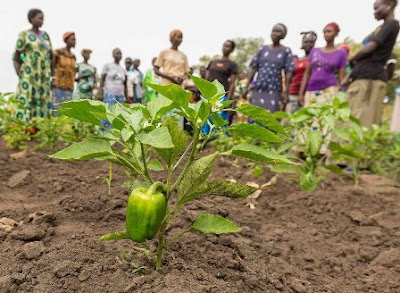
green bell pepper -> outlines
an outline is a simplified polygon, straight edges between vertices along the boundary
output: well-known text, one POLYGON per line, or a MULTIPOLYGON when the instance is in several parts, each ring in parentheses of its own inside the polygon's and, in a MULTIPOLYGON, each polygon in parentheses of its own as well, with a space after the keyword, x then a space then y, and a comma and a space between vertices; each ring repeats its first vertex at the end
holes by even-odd
POLYGON ((157 190, 160 186, 164 186, 160 183, 156 182, 149 189, 141 188, 134 189, 130 195, 128 201, 126 215, 126 229, 128 238, 136 242, 142 242, 153 239, 159 231, 162 222, 165 216, 167 207, 167 203, 165 195, 161 192, 157 190))

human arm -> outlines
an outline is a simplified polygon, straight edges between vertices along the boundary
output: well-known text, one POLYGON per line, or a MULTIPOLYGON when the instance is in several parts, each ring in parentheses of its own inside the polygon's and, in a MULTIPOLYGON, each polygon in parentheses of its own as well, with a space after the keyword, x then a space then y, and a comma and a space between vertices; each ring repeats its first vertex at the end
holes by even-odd
POLYGON ((304 104, 304 95, 310 78, 311 72, 311 66, 310 62, 307 66, 303 76, 300 88, 298 100, 299 105, 303 106, 304 104))
POLYGON ((258 70, 257 68, 252 68, 252 66, 249 70, 248 75, 248 80, 244 90, 243 91, 243 97, 246 98, 246 97, 250 90, 251 90, 250 85, 255 75, 258 70))
POLYGON ((229 79, 229 85, 228 96, 228 100, 232 100, 234 99, 235 85, 236 84, 237 74, 233 73, 233 75, 232 73, 229 79))
POLYGON ((21 52, 17 50, 14 52, 13 61, 14 68, 15 70, 17 75, 21 74, 20 73, 22 62, 21 58, 20 57, 21 52))
POLYGON ((181 85, 183 81, 183 78, 179 77, 173 77, 163 73, 160 69, 160 67, 155 65, 154 68, 154 73, 161 77, 169 80, 173 83, 179 85, 181 85))
POLYGON ((399 23, 395 20, 389 21, 384 23, 381 27, 380 31, 376 35, 372 35, 372 36, 368 44, 361 49, 356 55, 351 58, 349 62, 352 67, 359 61, 368 57, 386 42, 393 37, 393 35, 397 36, 399 29, 399 23))
POLYGON ((396 61, 395 56, 391 56, 393 57, 387 61, 386 66, 386 72, 389 80, 393 78, 394 74, 394 73, 396 69, 397 59, 396 61))
POLYGON ((367 45, 363 47, 360 51, 349 60, 349 64, 350 64, 352 68, 357 62, 363 59, 364 59, 374 52, 379 46, 379 44, 375 41, 370 41, 367 45))
POLYGON ((107 74, 105 73, 104 72, 101 76, 100 81, 99 92, 99 96, 100 100, 103 100, 104 88, 106 78, 107 74))

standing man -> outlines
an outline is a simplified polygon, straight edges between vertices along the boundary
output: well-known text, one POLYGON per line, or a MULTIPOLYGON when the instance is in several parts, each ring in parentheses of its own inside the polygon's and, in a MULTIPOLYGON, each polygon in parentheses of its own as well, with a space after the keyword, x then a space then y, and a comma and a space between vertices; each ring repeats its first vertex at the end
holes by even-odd
POLYGON ((142 103, 142 99, 143 95, 142 86, 144 76, 142 72, 139 69, 140 63, 140 59, 134 59, 133 62, 133 66, 132 66, 130 71, 133 72, 134 82, 134 98, 135 96, 134 102, 137 103, 142 103))
POLYGON ((349 62, 353 68, 350 76, 352 81, 347 90, 347 96, 353 115, 360 119, 362 126, 369 127, 373 124, 380 124, 382 116, 382 104, 386 94, 386 83, 388 79, 388 75, 385 69, 386 63, 390 57, 400 28, 399 23, 395 18, 394 11, 398 1, 396 0, 376 0, 374 5, 375 17, 378 21, 383 20, 383 24, 380 26, 364 40, 364 46, 349 62))

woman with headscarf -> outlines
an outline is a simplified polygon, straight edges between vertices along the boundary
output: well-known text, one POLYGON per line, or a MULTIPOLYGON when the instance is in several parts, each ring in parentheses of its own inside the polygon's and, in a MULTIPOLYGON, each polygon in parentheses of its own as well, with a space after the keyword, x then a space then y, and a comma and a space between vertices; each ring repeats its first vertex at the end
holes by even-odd
MULTIPOLYGON (((280 42, 284 39, 287 34, 287 29, 285 25, 280 22, 273 27, 271 34, 272 44, 262 47, 251 61, 247 87, 249 87, 256 73, 258 74, 253 88, 251 103, 268 110, 272 113, 280 110, 280 101, 284 107, 288 100, 288 94, 283 89, 289 87, 294 69, 294 62, 292 53, 290 48, 283 46, 280 42), (283 87, 282 74, 283 70, 285 74, 285 87, 283 87)), ((246 89, 245 96, 247 93, 246 89)))
POLYGON ((188 60, 186 55, 178 49, 182 42, 183 38, 183 33, 179 30, 173 30, 170 35, 171 48, 161 51, 154 65, 154 70, 155 74, 161 77, 161 84, 164 85, 172 83, 180 85, 182 84, 185 75, 189 70, 188 60))
POLYGON ((76 43, 75 32, 66 32, 63 36, 63 40, 66 45, 65 47, 60 49, 54 50, 53 55, 53 59, 54 77, 52 83, 53 88, 52 93, 56 104, 58 104, 72 99, 72 96, 74 88, 76 69, 75 70, 76 59, 75 55, 71 51, 72 48, 75 48, 76 43))
POLYGON ((307 107, 314 101, 321 103, 332 100, 333 96, 338 92, 340 86, 338 86, 345 76, 345 70, 347 63, 347 54, 345 50, 339 49, 335 46, 335 39, 338 35, 340 31, 339 25, 333 22, 326 25, 323 31, 326 44, 325 48, 313 48, 308 57, 308 61, 309 63, 304 74, 299 94, 299 103, 307 107))
POLYGON ((293 75, 289 88, 288 93, 289 91, 289 102, 285 110, 289 113, 293 113, 300 109, 301 107, 299 103, 299 94, 302 80, 306 69, 308 65, 308 57, 311 51, 314 47, 317 39, 317 34, 313 31, 310 31, 301 33, 302 37, 302 45, 301 49, 303 49, 306 55, 302 58, 295 57, 294 60, 295 69, 293 75))
POLYGON ((28 13, 28 21, 32 24, 32 28, 24 31, 19 34, 13 61, 15 70, 19 78, 18 88, 16 92, 16 97, 21 103, 21 108, 17 110, 16 115, 27 122, 34 117, 48 117, 51 107, 51 62, 52 46, 48 34, 40 29, 43 25, 44 15, 42 11, 38 9, 31 9, 28 13))
POLYGON ((88 63, 90 56, 92 52, 90 49, 83 49, 81 52, 83 58, 83 62, 76 64, 76 71, 77 75, 75 79, 77 83, 77 86, 73 94, 73 99, 92 99, 93 93, 93 89, 95 85, 96 79, 96 68, 88 63))
POLYGON ((350 59, 350 63, 353 67, 351 74, 352 82, 347 90, 347 96, 353 115, 360 119, 362 126, 369 127, 373 124, 377 124, 381 123, 383 102, 386 95, 386 83, 388 79, 388 74, 385 69, 385 66, 390 57, 398 35, 400 26, 398 21, 395 18, 394 12, 398 2, 397 0, 377 0, 374 5, 375 17, 378 21, 383 20, 384 22, 371 34, 363 42, 364 46, 357 54, 350 59))

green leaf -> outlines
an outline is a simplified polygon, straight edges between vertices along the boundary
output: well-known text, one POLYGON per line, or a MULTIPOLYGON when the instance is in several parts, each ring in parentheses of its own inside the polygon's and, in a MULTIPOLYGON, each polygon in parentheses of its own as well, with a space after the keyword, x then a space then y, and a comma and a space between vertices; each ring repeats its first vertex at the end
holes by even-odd
POLYGON ((162 116, 170 111, 174 108, 174 103, 169 99, 163 96, 161 96, 151 101, 147 104, 147 108, 151 116, 152 120, 159 119, 161 119, 162 116))
POLYGON ((350 138, 351 135, 348 128, 338 128, 340 129, 336 129, 334 132, 335 135, 340 138, 347 141, 351 139, 350 138))
POLYGON ((78 120, 100 126, 102 125, 100 119, 106 119, 106 107, 104 103, 99 101, 91 100, 83 99, 85 100, 74 100, 62 103, 60 105, 62 108, 56 111, 59 113, 78 120))
POLYGON ((111 148, 110 142, 102 139, 96 138, 92 138, 81 141, 83 142, 76 143, 50 156, 51 157, 56 159, 65 160, 88 160, 105 156, 109 155, 113 155, 113 152, 111 148))
POLYGON ((297 146, 298 143, 295 141, 291 141, 293 142, 288 142, 280 145, 276 151, 279 154, 281 154, 287 151, 295 146, 297 146))
POLYGON ((212 182, 206 183, 207 187, 207 192, 206 190, 205 194, 222 196, 234 198, 245 198, 254 193, 257 189, 257 188, 252 187, 242 183, 235 183, 225 180, 219 179, 212 182))
POLYGON ((195 161, 189 168, 185 175, 184 175, 180 184, 178 187, 178 191, 179 201, 184 201, 184 198, 189 196, 194 193, 198 192, 206 181, 210 174, 216 158, 218 154, 218 151, 212 154, 201 158, 195 161))
POLYGON ((214 127, 220 128, 228 124, 228 121, 224 120, 221 116, 218 115, 218 113, 212 113, 211 116, 212 123, 216 126, 214 127))
POLYGON ((237 233, 241 231, 241 229, 229 220, 217 215, 209 214, 204 214, 197 217, 192 226, 191 230, 194 231, 203 233, 220 234, 237 233))
POLYGON ((184 108, 188 108, 189 101, 191 97, 191 92, 184 90, 179 86, 175 84, 161 85, 148 83, 147 85, 165 97, 171 100, 176 104, 184 108))
POLYGON ((213 98, 217 93, 217 88, 214 83, 211 82, 206 80, 192 75, 191 78, 201 93, 203 97, 209 100, 213 98))
POLYGON ((160 172, 158 171, 163 171, 164 169, 164 168, 161 163, 158 159, 154 159, 150 160, 147 164, 148 169, 153 171, 160 172))
POLYGON ((301 174, 302 172, 302 166, 283 164, 275 164, 271 166, 270 167, 271 172, 278 173, 297 174, 301 174))
POLYGON ((115 232, 104 235, 100 238, 100 241, 119 240, 126 239, 130 239, 126 231, 122 232, 115 232))
POLYGON ((230 127, 226 130, 230 133, 233 133, 258 139, 267 142, 269 142, 280 143, 284 141, 274 133, 271 131, 257 124, 246 124, 240 123, 242 124, 237 124, 230 127))
POLYGON ((210 116, 211 110, 211 109, 210 105, 203 101, 200 101, 196 103, 196 105, 199 104, 197 112, 197 117, 201 119, 202 121, 206 121, 206 119, 210 116))
POLYGON ((287 159, 287 158, 272 151, 267 150, 264 148, 250 144, 246 143, 241 143, 243 144, 236 145, 232 150, 232 154, 238 156, 246 158, 257 161, 266 162, 270 162, 286 164, 294 164, 294 163, 287 159))
POLYGON ((309 147, 310 153, 312 157, 315 157, 319 155, 322 142, 322 134, 320 130, 311 130, 308 135, 309 143, 309 147))
POLYGON ((172 165, 176 159, 185 149, 187 145, 188 137, 181 127, 178 124, 177 120, 171 117, 167 117, 163 123, 163 127, 167 128, 174 146, 173 149, 161 149, 157 148, 156 151, 163 159, 168 166, 172 165))
POLYGON ((152 131, 148 133, 143 132, 137 135, 136 137, 138 141, 144 144, 149 145, 155 148, 164 149, 170 149, 174 147, 173 143, 172 142, 171 137, 168 131, 168 128, 164 127, 160 127, 162 128, 157 128, 152 131))
POLYGON ((284 129, 280 124, 273 116, 270 112, 260 107, 254 105, 248 104, 244 104, 235 110, 251 118, 257 122, 270 129, 276 132, 286 136, 287 135, 285 130, 284 129))
POLYGON ((290 119, 292 115, 288 113, 280 111, 276 112, 271 115, 276 119, 290 119))
POLYGON ((336 174, 343 175, 347 174, 346 173, 343 169, 336 165, 327 165, 325 166, 324 167, 324 168, 336 174))

